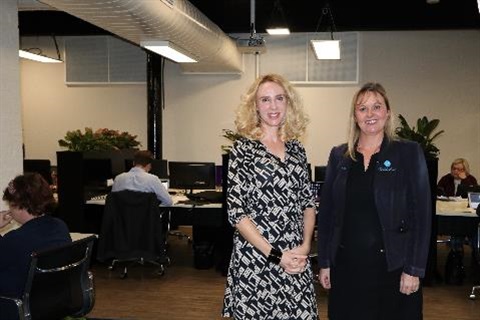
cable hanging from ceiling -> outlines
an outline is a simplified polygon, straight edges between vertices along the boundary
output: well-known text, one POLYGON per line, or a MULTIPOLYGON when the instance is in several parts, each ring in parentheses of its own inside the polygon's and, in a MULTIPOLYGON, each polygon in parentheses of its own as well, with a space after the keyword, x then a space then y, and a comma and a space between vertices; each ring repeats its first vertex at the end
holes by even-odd
POLYGON ((327 1, 322 9, 322 12, 319 18, 315 31, 317 34, 325 16, 329 20, 330 34, 330 40, 320 40, 312 39, 311 42, 312 47, 318 60, 340 60, 340 40, 335 40, 333 33, 337 31, 331 7, 328 1, 327 1))

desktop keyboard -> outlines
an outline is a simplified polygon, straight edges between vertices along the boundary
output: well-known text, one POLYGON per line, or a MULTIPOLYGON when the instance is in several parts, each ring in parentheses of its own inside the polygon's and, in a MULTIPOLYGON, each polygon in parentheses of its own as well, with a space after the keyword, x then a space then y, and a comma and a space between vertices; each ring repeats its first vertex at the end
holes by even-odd
POLYGON ((106 198, 108 194, 99 194, 101 195, 96 195, 91 197, 89 200, 96 201, 106 200, 106 198))
POLYGON ((221 191, 208 190, 185 195, 192 201, 202 202, 213 203, 222 203, 223 198, 223 194, 221 191))

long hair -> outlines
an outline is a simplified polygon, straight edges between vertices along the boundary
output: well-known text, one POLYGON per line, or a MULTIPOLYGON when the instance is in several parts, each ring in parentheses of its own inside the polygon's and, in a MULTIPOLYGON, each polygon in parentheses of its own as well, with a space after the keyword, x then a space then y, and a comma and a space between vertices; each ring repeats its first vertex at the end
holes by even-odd
POLYGON ((386 91, 382 85, 378 83, 369 82, 369 83, 364 84, 354 96, 352 100, 349 121, 348 144, 347 154, 351 159, 356 160, 355 155, 355 149, 359 139, 360 135, 360 129, 356 121, 355 116, 355 109, 356 105, 362 103, 367 96, 368 93, 371 93, 379 95, 385 100, 386 107, 389 112, 389 117, 385 123, 384 132, 385 136, 390 140, 395 140, 396 138, 394 131, 394 116, 387 96, 386 91))
POLYGON ((12 206, 26 210, 30 215, 37 216, 48 213, 52 213, 55 207, 56 203, 49 185, 41 175, 37 173, 25 173, 27 174, 17 176, 13 180, 12 179, 3 193, 3 200, 7 202, 9 206, 12 206))
POLYGON ((257 110, 257 93, 259 88, 263 83, 270 82, 276 83, 284 89, 287 100, 287 104, 285 120, 279 129, 280 137, 283 141, 297 139, 303 135, 306 129, 308 122, 308 118, 303 109, 303 105, 299 95, 290 83, 280 75, 276 74, 267 74, 256 79, 242 98, 242 102, 237 108, 235 124, 237 132, 241 135, 250 139, 257 140, 263 136, 262 128, 260 126, 260 119, 257 110))

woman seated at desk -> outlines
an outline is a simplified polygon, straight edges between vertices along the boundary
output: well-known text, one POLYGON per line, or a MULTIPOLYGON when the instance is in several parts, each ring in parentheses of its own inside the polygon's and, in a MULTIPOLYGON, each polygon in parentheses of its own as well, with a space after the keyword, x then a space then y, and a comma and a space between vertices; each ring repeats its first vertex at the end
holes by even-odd
MULTIPOLYGON (((477 182, 476 178, 470 174, 470 170, 468 161, 462 158, 458 158, 453 161, 451 165, 451 172, 443 176, 439 181, 437 187, 438 195, 450 197, 457 196, 466 197, 460 191, 462 187, 471 186, 476 186, 477 182)), ((461 285, 465 276, 463 261, 464 252, 463 247, 465 236, 461 235, 456 235, 451 237, 450 242, 451 250, 448 256, 445 271, 445 282, 448 284, 454 284, 461 285)), ((472 250, 472 258, 475 259, 478 251, 477 242, 477 234, 471 236, 472 250)))
MULTIPOLYGON (((38 173, 29 173, 18 176, 9 183, 3 194, 3 199, 8 204, 9 210, 0 212, 0 229, 14 220, 21 225, 18 229, 13 230, 0 237, 0 251, 2 256, 0 260, 0 295, 12 297, 21 297, 28 274, 31 253, 38 250, 45 249, 71 242, 71 238, 66 224, 62 221, 47 215, 53 212, 55 201, 51 189, 47 182, 38 173)), ((0 301, 0 319, 17 319, 16 309, 11 302, 0 301)))

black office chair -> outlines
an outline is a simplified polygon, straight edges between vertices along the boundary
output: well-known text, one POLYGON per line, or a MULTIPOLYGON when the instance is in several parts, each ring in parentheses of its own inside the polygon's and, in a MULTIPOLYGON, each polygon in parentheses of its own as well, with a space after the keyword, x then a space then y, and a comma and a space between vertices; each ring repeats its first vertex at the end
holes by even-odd
MULTIPOLYGON (((480 282, 480 222, 479 222, 477 230, 477 243, 476 248, 473 248, 476 250, 476 254, 474 256, 477 260, 477 272, 479 273, 478 277, 479 281, 480 282)), ((479 284, 474 286, 473 285, 469 298, 473 300, 477 298, 476 297, 475 291, 479 290, 480 292, 480 283, 479 284)), ((476 214, 480 217, 480 206, 478 206, 476 210, 476 214)))
POLYGON ((142 265, 149 263, 157 266, 156 273, 159 275, 163 275, 165 271, 165 266, 169 264, 169 259, 166 254, 165 245, 165 240, 162 215, 163 213, 159 206, 159 203, 154 193, 149 193, 124 190, 125 191, 113 192, 107 195, 101 231, 99 238, 99 243, 97 257, 98 261, 105 261, 113 258, 112 262, 108 268, 113 271, 117 263, 126 263, 120 276, 121 278, 125 278, 128 273, 128 267, 138 264, 142 265))
POLYGON ((5 302, 4 307, 10 305, 18 311, 18 318, 22 320, 26 319, 47 320, 62 319, 69 316, 74 317, 81 317, 89 313, 94 308, 94 295, 93 276, 89 269, 93 246, 96 236, 91 236, 62 246, 32 253, 29 272, 22 298, 16 298, 0 296, 0 301, 5 302))

